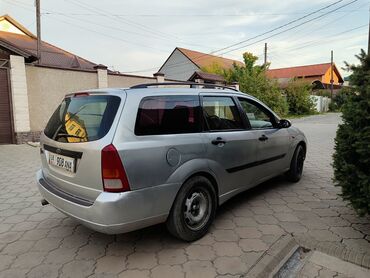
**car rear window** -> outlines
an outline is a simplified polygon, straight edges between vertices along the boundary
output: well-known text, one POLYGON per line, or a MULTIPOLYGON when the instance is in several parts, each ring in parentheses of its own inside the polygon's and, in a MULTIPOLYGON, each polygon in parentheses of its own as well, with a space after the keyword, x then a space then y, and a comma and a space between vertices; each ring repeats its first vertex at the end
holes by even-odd
POLYGON ((120 98, 116 96, 88 95, 82 95, 84 96, 66 97, 58 107, 50 119, 44 131, 46 136, 58 142, 73 143, 88 142, 100 139, 106 135, 109 131, 118 109, 120 102, 120 98))
POLYGON ((139 106, 135 127, 135 135, 151 135, 170 134, 191 133, 200 132, 200 105, 198 96, 154 96, 143 98, 139 106))

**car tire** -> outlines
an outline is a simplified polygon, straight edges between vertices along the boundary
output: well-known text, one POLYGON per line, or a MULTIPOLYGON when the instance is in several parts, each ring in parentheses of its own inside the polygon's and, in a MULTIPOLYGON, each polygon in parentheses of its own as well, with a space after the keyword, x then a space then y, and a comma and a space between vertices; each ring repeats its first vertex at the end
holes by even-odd
POLYGON ((171 211, 167 220, 167 228, 172 235, 182 240, 190 242, 199 239, 204 236, 207 232, 215 217, 217 206, 217 198, 215 189, 211 182, 206 177, 200 176, 195 176, 186 181, 179 191, 171 209, 171 211))
POLYGON ((286 176, 287 180, 293 182, 297 182, 301 179, 303 171, 303 167, 305 158, 305 150, 303 146, 299 144, 296 148, 291 161, 290 168, 288 172, 286 172, 286 176))

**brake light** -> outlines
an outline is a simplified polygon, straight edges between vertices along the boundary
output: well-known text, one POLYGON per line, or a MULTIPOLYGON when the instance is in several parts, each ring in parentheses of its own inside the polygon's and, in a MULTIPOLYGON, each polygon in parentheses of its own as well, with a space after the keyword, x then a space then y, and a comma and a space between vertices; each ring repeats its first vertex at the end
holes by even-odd
POLYGON ((101 156, 102 175, 104 191, 111 192, 119 192, 130 191, 129 183, 127 177, 127 176, 118 153, 114 145, 111 144, 103 148, 101 156))
POLYGON ((73 95, 74 97, 78 97, 89 96, 89 93, 85 92, 77 92, 79 93, 74 93, 73 95))

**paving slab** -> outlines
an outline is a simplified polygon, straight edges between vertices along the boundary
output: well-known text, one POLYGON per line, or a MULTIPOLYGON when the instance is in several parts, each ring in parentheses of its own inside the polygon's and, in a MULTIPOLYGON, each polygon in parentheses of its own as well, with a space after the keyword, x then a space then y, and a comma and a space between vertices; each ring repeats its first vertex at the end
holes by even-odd
MULTIPOLYGON (((355 213, 339 196, 340 190, 332 184, 333 171, 331 165, 335 133, 340 119, 339 114, 329 114, 293 120, 293 124, 305 132, 308 140, 308 151, 302 179, 297 183, 290 183, 279 177, 269 181, 232 199, 218 210, 216 220, 210 231, 204 238, 192 243, 185 243, 173 238, 166 230, 164 225, 158 225, 126 234, 113 236, 101 234, 90 230, 56 210, 51 206, 42 207, 35 180, 35 172, 40 168, 39 149, 28 145, 0 145, 0 277, 49 277, 164 277, 238 277, 251 272, 259 261, 266 262, 270 251, 282 236, 303 237, 316 240, 321 246, 329 246, 344 247, 350 250, 370 252, 370 217, 358 217, 355 213)), ((370 257, 357 257, 352 260, 361 260, 360 264, 370 264, 370 257)), ((331 275, 330 268, 321 267, 319 275, 331 275)), ((348 257, 354 255, 349 252, 348 257)))
POLYGON ((342 260, 336 257, 328 255, 324 253, 318 251, 314 251, 311 255, 304 267, 300 273, 300 275, 304 276, 313 277, 336 277, 340 275, 347 277, 364 278, 370 277, 370 270, 348 262, 342 260))

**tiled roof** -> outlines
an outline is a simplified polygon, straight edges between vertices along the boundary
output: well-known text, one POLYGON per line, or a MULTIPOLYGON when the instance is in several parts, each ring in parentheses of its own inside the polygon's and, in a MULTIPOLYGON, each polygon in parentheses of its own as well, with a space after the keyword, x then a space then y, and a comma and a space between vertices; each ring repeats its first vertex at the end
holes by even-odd
POLYGON ((244 63, 243 63, 239 61, 221 57, 208 54, 183 48, 176 48, 181 52, 200 68, 211 66, 216 63, 217 64, 226 69, 232 68, 232 67, 234 63, 240 66, 244 66, 244 63))
MULTIPOLYGON (((42 42, 41 47, 41 61, 40 65, 61 68, 66 68, 88 70, 94 70, 95 63, 89 61, 55 46, 45 42, 42 42)), ((18 49, 31 54, 33 56, 37 57, 37 40, 33 37, 26 35, 0 31, 0 40, 18 49)))
POLYGON ((195 80, 196 78, 200 78, 204 80, 214 81, 225 82, 225 80, 223 76, 216 74, 208 73, 197 71, 188 79, 191 81, 195 80))
POLYGON ((308 65, 304 66, 300 66, 284 68, 274 69, 270 69, 267 71, 267 75, 272 78, 279 78, 277 79, 284 78, 304 77, 315 76, 321 76, 325 74, 330 67, 330 63, 324 63, 322 64, 308 65))

